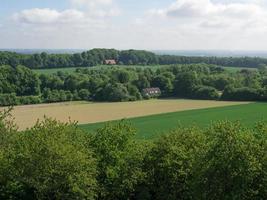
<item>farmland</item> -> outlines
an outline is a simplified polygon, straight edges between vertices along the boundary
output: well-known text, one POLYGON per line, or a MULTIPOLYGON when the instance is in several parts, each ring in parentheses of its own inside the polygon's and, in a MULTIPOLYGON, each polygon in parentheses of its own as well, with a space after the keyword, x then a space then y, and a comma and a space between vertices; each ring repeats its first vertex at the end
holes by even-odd
POLYGON ((81 67, 61 68, 42 69, 34 69, 33 71, 37 73, 38 74, 54 74, 60 71, 60 72, 69 73, 73 73, 78 69, 85 69, 98 70, 102 70, 102 69, 114 67, 119 68, 140 68, 144 69, 145 68, 156 69, 168 66, 170 65, 154 65, 150 66, 138 65, 109 65, 111 66, 105 65, 97 65, 99 66, 89 67, 81 67))
MULTIPOLYGON (((243 102, 235 102, 213 101, 199 100, 168 99, 164 100, 153 100, 132 102, 112 103, 94 103, 82 102, 64 103, 46 104, 36 105, 16 106, 12 112, 16 123, 21 130, 30 127, 35 123, 37 119, 41 119, 45 116, 57 119, 64 122, 68 122, 69 119, 77 121, 81 124, 95 123, 100 122, 116 120, 127 118, 139 117, 143 116, 159 114, 173 112, 189 110, 205 108, 209 108, 226 106, 244 104, 248 104, 243 102)), ((154 121, 156 123, 160 126, 166 126, 171 127, 176 124, 171 121, 168 122, 169 118, 163 119, 163 122, 160 116, 158 122, 154 121)), ((151 125, 144 123, 144 128, 151 125)), ((89 129, 95 126, 88 126, 89 129)), ((144 121, 150 120, 149 119, 144 119, 144 121)), ((139 126, 139 122, 135 125, 139 126)), ((146 132, 147 128, 143 130, 146 132)), ((172 120, 176 121, 175 118, 172 120)))
POLYGON ((71 73, 75 72, 76 68, 77 70, 78 68, 73 67, 71 68, 60 68, 46 69, 42 69, 32 70, 38 74, 46 74, 48 75, 57 73, 59 71, 67 73, 71 73))
MULTIPOLYGON (((156 70, 157 69, 169 66, 171 65, 154 65, 150 66, 136 65, 114 65, 110 66, 104 65, 97 65, 99 66, 91 67, 82 67, 84 68, 78 67, 60 68, 42 69, 34 69, 33 71, 37 73, 38 74, 45 74, 47 75, 54 74, 60 71, 60 72, 69 73, 73 73, 78 69, 83 69, 88 68, 93 70, 94 69, 100 70, 103 69, 110 67, 127 68, 143 68, 141 69, 147 68, 156 70)), ((238 67, 237 67, 221 67, 223 68, 227 71, 232 72, 236 72, 240 71, 244 69, 246 70, 250 70, 254 71, 258 69, 254 68, 238 67)))
MULTIPOLYGON (((250 103, 252 104, 228 106, 217 108, 213 108, 203 109, 184 111, 162 114, 143 117, 135 118, 129 120, 134 127, 137 128, 137 138, 142 139, 148 139, 153 138, 169 130, 173 129, 179 125, 186 126, 191 126, 195 125, 197 126, 206 127, 212 123, 221 120, 240 121, 241 123, 251 127, 257 122, 266 120, 267 116, 267 103, 250 103)), ((99 123, 95 124, 90 124, 80 126, 84 129, 88 131, 92 131, 103 126, 105 123, 99 123)))
POLYGON ((234 72, 233 73, 243 70, 256 71, 257 69, 258 68, 254 68, 240 67, 223 67, 224 69, 230 72, 234 72))
POLYGON ((0 4, 0 121, 0 200, 187 200, 267 200, 267 49, 266 44, 267 20, 267 0, 149 0, 145 1, 99 0, 2 0, 0 4))

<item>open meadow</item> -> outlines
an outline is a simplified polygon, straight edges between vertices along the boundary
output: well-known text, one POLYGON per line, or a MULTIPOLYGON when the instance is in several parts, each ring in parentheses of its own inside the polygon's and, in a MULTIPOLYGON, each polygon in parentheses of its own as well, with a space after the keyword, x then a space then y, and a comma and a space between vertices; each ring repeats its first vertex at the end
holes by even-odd
MULTIPOLYGON (((248 104, 238 105, 202 109, 182 111, 162 114, 148 116, 135 118, 130 119, 129 121, 137 130, 137 139, 149 139, 154 138, 162 134, 167 132, 180 126, 188 127, 193 126, 206 127, 210 125, 214 122, 223 121, 221 120, 237 121, 249 127, 253 127, 257 123, 262 121, 266 121, 267 117, 267 103, 252 103, 248 104)), ((104 126, 105 123, 95 123, 97 124, 80 125, 85 131, 91 132, 99 128, 104 126)))
POLYGON ((102 70, 102 69, 114 67, 119 68, 142 68, 142 69, 146 68, 155 69, 155 70, 163 67, 170 66, 168 65, 154 65, 150 66, 144 65, 96 65, 98 66, 88 67, 73 67, 63 68, 65 67, 60 68, 42 69, 34 69, 33 71, 37 73, 38 74, 45 74, 47 75, 54 74, 60 71, 60 72, 69 73, 73 73, 78 69, 83 69, 98 70, 102 70))
MULTIPOLYGON (((89 67, 82 67, 84 68, 78 67, 60 68, 42 69, 34 69, 33 71, 37 73, 38 74, 45 74, 47 75, 54 74, 60 71, 60 72, 69 73, 73 73, 78 69, 84 69, 99 70, 111 67, 124 68, 142 68, 140 69, 149 68, 155 70, 166 67, 170 66, 172 65, 154 65, 150 66, 136 65, 113 65, 109 66, 105 65, 97 65, 99 66, 89 67)), ((237 72, 243 70, 247 70, 254 71, 258 69, 256 68, 237 67, 221 67, 223 68, 227 71, 232 72, 237 72)))
MULTIPOLYGON (((75 102, 48 104, 17 106, 16 106, 12 112, 13 117, 15 118, 15 123, 19 126, 19 130, 23 130, 34 125, 38 119, 43 119, 44 116, 51 117, 63 122, 68 122, 69 120, 76 121, 80 124, 90 124, 109 121, 118 120, 126 118, 130 118, 174 112, 207 108, 221 107, 234 105, 247 104, 247 102, 232 102, 218 101, 196 100, 170 99, 166 99, 164 100, 152 100, 132 102, 110 103, 75 102)), ((163 121, 159 120, 157 124, 163 124, 163 126, 171 126, 174 124, 168 121, 167 116, 163 121)), ((0 110, 6 109, 2 107, 0 110)), ((144 119, 145 122, 148 119, 144 119)), ((144 129, 145 132, 148 129, 144 129)), ((209 117, 212 119, 213 116, 209 117)))

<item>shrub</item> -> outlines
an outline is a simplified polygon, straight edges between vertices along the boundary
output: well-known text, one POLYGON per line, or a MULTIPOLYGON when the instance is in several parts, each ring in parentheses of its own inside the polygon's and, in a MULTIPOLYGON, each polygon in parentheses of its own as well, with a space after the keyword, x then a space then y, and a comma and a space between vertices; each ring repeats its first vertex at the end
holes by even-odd
POLYGON ((130 125, 126 123, 121 122, 116 124, 109 124, 102 128, 98 130, 93 137, 91 145, 93 148, 97 158, 98 162, 98 175, 97 179, 100 187, 98 198, 103 200, 116 199, 128 199, 134 196, 138 186, 140 184, 144 181, 145 175, 142 169, 143 163, 144 158, 146 154, 146 149, 142 144, 135 141, 134 139, 135 131, 130 125))
POLYGON ((222 95, 221 99, 225 100, 242 101, 253 101, 260 100, 261 98, 260 90, 255 89, 251 88, 244 87, 242 88, 234 88, 227 86, 222 95))
POLYGON ((79 96, 82 100, 86 100, 86 101, 90 99, 90 94, 89 90, 85 89, 81 89, 80 91, 79 89, 79 96))
POLYGON ((199 87, 195 87, 193 91, 193 98, 199 99, 210 100, 215 100, 219 99, 219 94, 217 90, 215 88, 207 86, 197 86, 199 87))
POLYGON ((59 90, 55 90, 45 89, 42 96, 44 102, 51 103, 57 102, 72 101, 74 99, 74 95, 69 91, 59 90))
POLYGON ((17 98, 15 93, 10 93, 12 94, 0 94, 0 106, 4 106, 17 105, 19 104, 19 102, 17 98))
POLYGON ((194 166, 198 164, 199 159, 200 155, 205 153, 205 136, 199 129, 195 128, 190 128, 188 129, 182 128, 174 131, 170 134, 162 137, 157 141, 151 151, 149 152, 145 162, 145 169, 147 169, 147 173, 149 178, 149 187, 151 195, 152 193, 151 199, 159 200, 164 199, 168 199, 172 200, 179 199, 191 199, 192 195, 192 191, 191 184, 193 176, 194 170, 194 166))
POLYGON ((128 101, 129 99, 129 94, 127 88, 122 84, 116 83, 118 84, 109 84, 104 87, 104 88, 99 90, 95 96, 95 100, 102 101, 120 102, 124 101, 128 101))
POLYGON ((38 104, 42 102, 41 98, 38 96, 25 96, 23 97, 18 97, 19 103, 23 105, 34 104, 38 104))
POLYGON ((44 199, 101 199, 105 200, 116 199, 159 200, 164 199, 177 200, 208 199, 228 200, 232 199, 249 200, 257 200, 266 199, 267 193, 267 124, 262 122, 257 124, 254 128, 244 128, 237 122, 219 122, 208 128, 195 127, 191 128, 177 128, 169 133, 157 139, 149 141, 135 140, 135 131, 130 124, 123 122, 108 124, 98 130, 93 134, 85 133, 78 128, 74 122, 65 124, 49 119, 37 123, 34 127, 20 133, 14 124, 6 118, 10 116, 10 110, 0 114, 0 199, 23 199, 27 200, 44 199))
POLYGON ((266 142, 267 130, 265 125, 265 130, 259 133, 257 129, 253 131, 241 127, 239 123, 221 122, 211 127, 207 132, 209 148, 207 152, 201 156, 202 158, 196 168, 196 172, 195 176, 196 182, 195 188, 197 192, 194 196, 196 196, 200 199, 216 199, 220 200, 231 199, 239 199, 243 200, 258 199, 264 199, 267 194, 267 174, 265 173, 266 167, 266 149, 267 147, 266 142))
MULTIPOLYGON (((92 151, 85 146, 85 135, 76 128, 75 124, 63 124, 52 120, 46 119, 44 122, 38 123, 31 129, 24 132, 14 132, 11 139, 4 141, 6 146, 0 146, 0 199, 88 199, 93 199, 96 195, 96 161, 93 157, 92 151)), ((10 134, 7 130, 6 133, 1 132, 0 134, 10 134)))

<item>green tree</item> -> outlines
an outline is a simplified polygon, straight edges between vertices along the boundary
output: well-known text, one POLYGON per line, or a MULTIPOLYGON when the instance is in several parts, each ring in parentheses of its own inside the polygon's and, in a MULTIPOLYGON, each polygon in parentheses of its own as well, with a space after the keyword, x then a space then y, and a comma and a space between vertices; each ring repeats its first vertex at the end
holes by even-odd
POLYGON ((159 75, 155 77, 154 78, 152 82, 152 86, 157 87, 159 87, 164 95, 169 95, 173 90, 173 85, 170 78, 168 78, 162 75, 159 75))
POLYGON ((129 98, 129 94, 127 88, 123 85, 118 83, 116 84, 111 84, 105 85, 107 86, 100 90, 99 91, 95 98, 97 99, 95 100, 105 101, 118 102, 123 101, 127 101, 129 98))
POLYGON ((147 170, 148 175, 150 182, 150 192, 152 195, 151 199, 159 200, 164 199, 174 200, 179 199, 193 199, 191 184, 193 176, 194 171, 194 167, 197 163, 198 159, 201 154, 205 153, 205 135, 197 128, 180 128, 162 137, 157 141, 146 159, 145 169, 147 170))
POLYGON ((266 174, 262 177, 262 156, 266 157, 266 149, 262 147, 252 132, 247 129, 243 129, 238 123, 222 122, 211 127, 207 132, 208 140, 207 142, 210 146, 208 151, 203 156, 203 157, 198 164, 196 169, 197 179, 197 194, 194 195, 202 199, 211 199, 226 200, 239 199, 243 200, 256 199, 261 199, 267 193, 260 193, 260 188, 262 188, 262 183, 266 188, 266 174))
POLYGON ((0 198, 3 199, 76 199, 94 199, 96 196, 97 185, 96 178, 96 161, 93 157, 92 151, 86 147, 85 142, 87 136, 78 129, 75 124, 64 124, 51 120, 47 119, 43 122, 37 123, 33 128, 23 132, 10 131, 10 129, 1 129, 1 135, 6 134, 6 135, 13 134, 3 142, 7 145, 0 147, 0 198))
POLYGON ((215 88, 206 86, 199 86, 194 88, 192 97, 196 98, 196 99, 213 100, 218 100, 220 96, 218 91, 215 88))
POLYGON ((183 97, 191 97, 194 87, 200 84, 200 81, 196 72, 182 72, 184 73, 179 73, 176 77, 174 85, 174 92, 176 96, 183 97))
POLYGON ((80 91, 79 89, 79 96, 82 100, 86 100, 86 101, 90 99, 90 94, 89 90, 85 89, 81 89, 80 91))
POLYGON ((145 175, 142 169, 142 165, 146 150, 141 144, 134 141, 135 130, 128 124, 124 122, 120 122, 116 124, 108 124, 104 127, 98 130, 94 136, 91 144, 98 160, 98 181, 100 189, 98 198, 103 200, 116 199, 128 199, 135 194, 136 189, 138 185, 144 181, 145 175))

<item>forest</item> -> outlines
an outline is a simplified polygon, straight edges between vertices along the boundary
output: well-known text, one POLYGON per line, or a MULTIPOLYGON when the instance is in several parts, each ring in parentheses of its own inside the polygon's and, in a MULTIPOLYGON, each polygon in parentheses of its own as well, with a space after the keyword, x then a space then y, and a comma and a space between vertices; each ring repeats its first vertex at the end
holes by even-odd
POLYGON ((214 65, 200 64, 189 64, 187 65, 175 65, 163 67, 157 69, 149 68, 140 68, 128 67, 124 68, 118 67, 110 67, 98 69, 82 68, 73 73, 65 73, 60 71, 51 75, 41 74, 37 74, 29 68, 22 66, 13 67, 8 65, 0 66, 0 105, 4 106, 26 104, 50 103, 57 102, 85 100, 86 101, 101 101, 110 102, 135 101, 144 99, 148 99, 151 97, 142 93, 143 89, 153 87, 157 87, 161 89, 161 97, 169 97, 214 100, 251 101, 267 101, 267 68, 261 68, 258 70, 243 70, 236 72, 230 72, 220 67, 214 65))
POLYGON ((187 64, 191 64, 202 63, 223 66, 242 67, 257 68, 262 66, 267 65, 267 59, 258 57, 188 57, 184 56, 164 55, 158 55, 148 51, 140 50, 123 50, 121 51, 113 49, 93 49, 82 53, 68 54, 49 54, 44 52, 39 54, 20 54, 12 52, 0 52, 0 65, 9 65, 14 67, 18 65, 22 65, 32 69, 38 69, 72 67, 86 67, 95 66, 103 64, 106 59, 114 59, 118 65, 152 65, 187 64))
POLYGON ((267 124, 262 122, 256 124, 253 129, 249 129, 236 122, 219 122, 211 125, 207 128, 193 127, 179 127, 154 140, 135 140, 136 130, 126 121, 122 121, 115 124, 109 124, 90 134, 79 129, 75 123, 69 123, 65 124, 49 119, 39 122, 32 128, 22 132, 18 132, 15 124, 10 119, 9 110, 0 114, 0 199, 27 200, 79 199, 102 200, 124 199, 135 200, 160 200, 164 199, 199 200, 215 199, 220 200, 230 199, 247 200, 265 199, 267 195, 267 130, 267 124))

